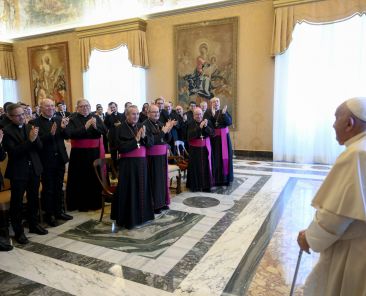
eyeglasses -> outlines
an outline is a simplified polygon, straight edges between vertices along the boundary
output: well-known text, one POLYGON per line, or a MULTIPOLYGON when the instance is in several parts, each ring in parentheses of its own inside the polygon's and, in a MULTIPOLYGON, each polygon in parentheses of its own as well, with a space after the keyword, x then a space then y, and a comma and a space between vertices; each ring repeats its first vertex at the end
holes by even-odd
POLYGON ((77 107, 82 108, 88 108, 91 106, 89 105, 80 105, 77 107))
POLYGON ((159 111, 149 111, 149 113, 159 113, 159 111))
POLYGON ((26 116, 25 115, 25 113, 20 113, 22 114, 10 114, 11 117, 17 117, 18 118, 26 116))

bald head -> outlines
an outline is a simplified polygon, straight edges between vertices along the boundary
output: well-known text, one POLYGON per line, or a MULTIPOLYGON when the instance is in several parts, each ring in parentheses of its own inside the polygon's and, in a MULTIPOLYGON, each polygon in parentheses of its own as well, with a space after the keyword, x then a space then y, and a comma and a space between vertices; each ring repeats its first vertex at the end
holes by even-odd
POLYGON ((366 98, 352 98, 342 103, 337 109, 335 113, 336 118, 333 126, 336 132, 337 140, 341 146, 347 141, 358 134, 366 131, 366 98))
POLYGON ((45 99, 40 100, 40 110, 42 115, 47 118, 52 118, 55 112, 55 104, 53 100, 47 98, 45 99))

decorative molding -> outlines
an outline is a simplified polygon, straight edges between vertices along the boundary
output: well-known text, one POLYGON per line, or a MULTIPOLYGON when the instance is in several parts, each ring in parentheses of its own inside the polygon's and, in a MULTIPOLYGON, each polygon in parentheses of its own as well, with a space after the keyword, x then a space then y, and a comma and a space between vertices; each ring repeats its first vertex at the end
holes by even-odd
POLYGON ((4 42, 0 42, 0 51, 4 52, 6 51, 10 52, 13 52, 13 44, 11 43, 4 42))
POLYGON ((273 4, 274 8, 282 7, 287 6, 291 6, 295 5, 304 4, 312 2, 316 2, 323 1, 325 0, 273 0, 273 4))
POLYGON ((273 152, 269 151, 260 151, 242 150, 234 150, 234 155, 239 158, 251 159, 256 160, 273 160, 273 152))
POLYGON ((264 1, 269 1, 267 0, 228 0, 226 1, 218 2, 214 3, 204 4, 198 6, 175 9, 156 13, 148 14, 143 17, 146 19, 151 19, 170 16, 187 13, 190 13, 205 10, 220 8, 242 4, 246 3, 264 1))
POLYGON ((79 27, 74 30, 79 38, 91 37, 108 34, 110 34, 128 31, 137 30, 146 32, 146 25, 147 25, 145 21, 139 18, 135 18, 127 20, 110 22, 101 24, 84 27, 79 27))

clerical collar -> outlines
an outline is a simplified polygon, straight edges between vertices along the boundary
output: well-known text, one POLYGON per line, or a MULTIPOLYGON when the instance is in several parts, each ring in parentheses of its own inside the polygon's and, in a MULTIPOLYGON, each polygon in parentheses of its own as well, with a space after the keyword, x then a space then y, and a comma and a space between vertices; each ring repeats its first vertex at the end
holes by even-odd
POLYGON ((350 140, 345 141, 344 145, 347 147, 348 147, 352 144, 359 140, 365 136, 366 136, 366 131, 362 132, 356 135, 349 139, 350 140))
POLYGON ((17 127, 21 129, 23 126, 24 125, 20 125, 17 127))
POLYGON ((42 117, 47 120, 50 121, 52 120, 52 117, 50 118, 47 117, 42 114, 41 115, 42 117))

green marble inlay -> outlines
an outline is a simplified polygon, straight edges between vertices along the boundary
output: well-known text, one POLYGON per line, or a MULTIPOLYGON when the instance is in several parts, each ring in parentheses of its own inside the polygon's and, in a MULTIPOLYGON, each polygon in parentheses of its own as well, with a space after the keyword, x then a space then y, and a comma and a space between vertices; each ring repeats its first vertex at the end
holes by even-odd
POLYGON ((71 229, 60 235, 67 238, 128 253, 133 253, 142 256, 154 259, 158 258, 162 253, 179 239, 189 230, 201 220, 205 216, 196 214, 170 210, 165 214, 142 227, 131 230, 121 229, 117 232, 112 232, 112 227, 111 223, 105 222, 99 222, 95 220, 89 220, 79 225, 73 229, 71 229))

